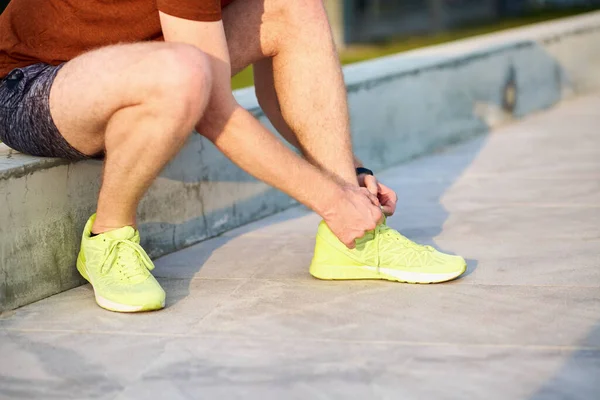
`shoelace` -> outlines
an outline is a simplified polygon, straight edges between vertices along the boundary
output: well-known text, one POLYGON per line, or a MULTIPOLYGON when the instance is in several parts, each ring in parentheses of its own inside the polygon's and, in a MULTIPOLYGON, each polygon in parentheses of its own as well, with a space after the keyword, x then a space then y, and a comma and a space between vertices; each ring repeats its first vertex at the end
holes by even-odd
POLYGON ((418 251, 422 251, 426 250, 428 251, 432 251, 435 249, 431 246, 425 245, 420 245, 412 241, 401 234, 397 231, 391 228, 384 224, 380 224, 377 228, 379 235, 385 235, 395 240, 402 242, 403 245, 418 251))
POLYGON ((131 279, 141 275, 145 275, 144 271, 134 267, 139 265, 139 261, 147 270, 151 270, 155 267, 152 262, 142 247, 138 244, 130 240, 122 239, 107 239, 110 243, 108 250, 102 262, 101 273, 106 274, 111 270, 115 263, 124 268, 120 269, 127 279, 131 279), (122 251, 118 255, 117 251, 120 247, 122 251))

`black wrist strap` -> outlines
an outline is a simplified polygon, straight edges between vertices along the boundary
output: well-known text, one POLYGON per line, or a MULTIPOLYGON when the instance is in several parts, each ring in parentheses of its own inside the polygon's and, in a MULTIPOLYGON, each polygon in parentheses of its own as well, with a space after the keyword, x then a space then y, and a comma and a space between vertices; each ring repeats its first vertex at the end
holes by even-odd
POLYGON ((374 175, 373 171, 372 171, 369 169, 363 167, 360 167, 356 168, 356 174, 359 175, 363 174, 374 175))

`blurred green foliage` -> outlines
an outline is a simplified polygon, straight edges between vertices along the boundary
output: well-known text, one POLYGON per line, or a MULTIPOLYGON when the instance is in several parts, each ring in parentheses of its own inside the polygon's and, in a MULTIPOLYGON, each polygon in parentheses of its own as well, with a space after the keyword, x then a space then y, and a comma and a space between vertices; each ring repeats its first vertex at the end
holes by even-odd
MULTIPOLYGON (((339 52, 342 64, 348 64, 419 48, 448 42, 526 25, 574 15, 590 11, 590 8, 572 8, 574 9, 544 10, 526 15, 506 19, 481 25, 474 25, 446 32, 429 35, 394 38, 387 41, 369 45, 352 46, 339 52)), ((254 85, 252 67, 249 67, 232 78, 232 84, 233 90, 254 85)))

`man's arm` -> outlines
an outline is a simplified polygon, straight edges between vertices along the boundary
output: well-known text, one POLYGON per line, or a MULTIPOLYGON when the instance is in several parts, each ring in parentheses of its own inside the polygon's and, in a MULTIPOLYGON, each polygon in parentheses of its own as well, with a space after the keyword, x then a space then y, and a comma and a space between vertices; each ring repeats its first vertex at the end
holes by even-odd
POLYGON ((225 35, 221 21, 209 22, 200 22, 183 19, 160 13, 161 21, 164 36, 166 41, 180 42, 194 45, 209 56, 212 68, 213 88, 206 114, 197 125, 197 130, 213 142, 222 152, 243 169, 257 178, 285 192, 319 213, 326 213, 329 205, 338 194, 340 187, 313 167, 304 161, 284 146, 274 137, 249 113, 237 104, 232 94, 230 80, 231 71, 225 35), (324 193, 330 194, 328 200, 324 193))
POLYGON ((212 90, 207 111, 197 125, 197 130, 209 139, 229 158, 247 172, 270 185, 279 189, 315 211, 325 219, 332 230, 346 245, 352 247, 355 239, 362 236, 365 231, 373 228, 381 216, 377 198, 366 191, 361 191, 357 188, 342 187, 331 178, 287 148, 265 128, 249 113, 236 103, 232 93, 230 80, 231 70, 226 39, 221 21, 211 22, 201 22, 187 20, 160 13, 161 23, 165 40, 193 45, 203 51, 210 59, 212 75, 212 90))
MULTIPOLYGON (((302 147, 296 135, 292 130, 283 117, 280 104, 274 86, 272 66, 267 68, 263 65, 261 70, 257 70, 255 65, 255 75, 258 71, 257 84, 263 84, 257 91, 259 102, 271 122, 284 139, 299 150, 303 151, 302 147)), ((379 183, 375 177, 368 175, 362 174, 357 177, 359 185, 366 188, 372 194, 377 196, 382 207, 383 212, 387 215, 393 215, 395 211, 398 198, 395 192, 384 184, 379 183)), ((353 159, 354 168, 364 167, 362 161, 354 154, 353 159)))

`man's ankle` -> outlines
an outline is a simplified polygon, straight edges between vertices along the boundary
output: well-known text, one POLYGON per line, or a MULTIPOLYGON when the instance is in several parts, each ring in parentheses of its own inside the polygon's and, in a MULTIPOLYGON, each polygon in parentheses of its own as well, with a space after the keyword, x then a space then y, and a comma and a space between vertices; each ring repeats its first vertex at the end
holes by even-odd
POLYGON ((92 237, 122 228, 127 226, 131 226, 135 229, 137 229, 134 222, 128 222, 130 223, 124 222, 120 223, 113 221, 106 223, 98 222, 98 220, 95 220, 91 230, 91 235, 92 237))

